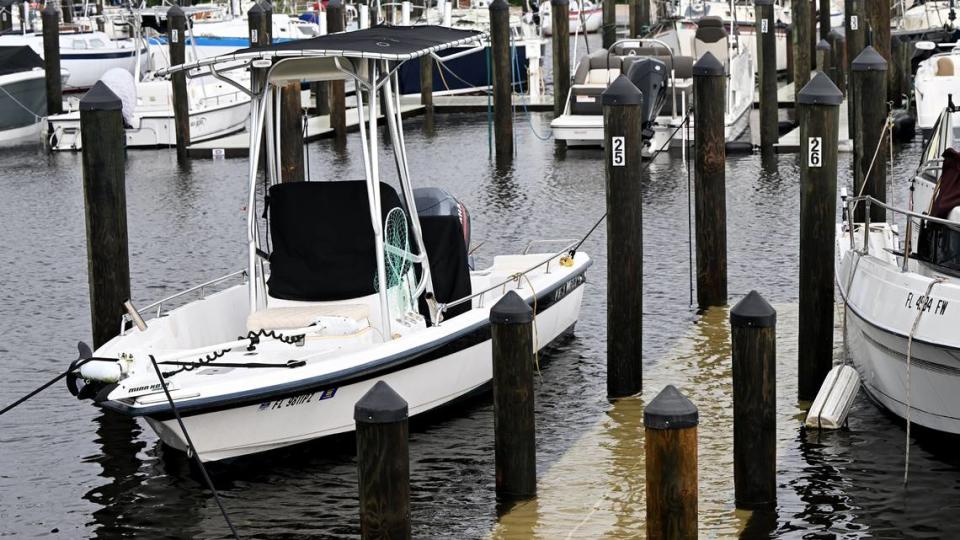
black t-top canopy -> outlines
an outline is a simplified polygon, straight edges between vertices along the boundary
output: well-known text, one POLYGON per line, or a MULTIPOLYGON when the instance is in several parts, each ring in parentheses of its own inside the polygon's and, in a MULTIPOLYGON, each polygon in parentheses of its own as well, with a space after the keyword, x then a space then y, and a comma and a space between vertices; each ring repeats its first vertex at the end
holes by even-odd
POLYGON ((28 46, 4 46, 0 47, 0 75, 3 75, 25 71, 29 71, 35 68, 44 68, 43 60, 28 46))
POLYGON ((249 53, 288 52, 301 51, 305 54, 367 58, 374 58, 384 60, 405 60, 425 55, 431 52, 476 40, 483 33, 472 30, 462 30, 432 25, 400 26, 379 25, 369 28, 355 31, 331 34, 309 39, 293 40, 275 44, 266 47, 242 49, 233 54, 241 55, 249 53))

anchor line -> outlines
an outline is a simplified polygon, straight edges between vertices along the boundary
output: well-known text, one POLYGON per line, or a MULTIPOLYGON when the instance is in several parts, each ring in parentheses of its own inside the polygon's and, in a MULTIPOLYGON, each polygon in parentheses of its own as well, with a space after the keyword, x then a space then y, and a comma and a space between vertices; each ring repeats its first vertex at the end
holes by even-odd
POLYGON ((25 111, 34 116, 34 121, 36 122, 41 121, 43 117, 38 115, 31 109, 25 105, 15 97, 11 94, 4 88, 0 86, 0 91, 7 95, 14 103, 25 110, 25 111))
MULTIPOLYGON (((233 348, 227 348, 212 352, 194 361, 185 361, 181 362, 167 361, 161 361, 160 364, 169 365, 177 365, 181 366, 179 369, 162 372, 163 377, 168 378, 184 371, 190 371, 210 364, 223 356, 233 348)), ((305 338, 305 334, 301 334, 293 336, 288 336, 272 331, 259 330, 258 332, 251 331, 245 336, 239 336, 238 340, 248 339, 250 342, 246 349, 251 352, 260 342, 262 337, 274 339, 286 344, 295 345, 305 338)), ((271 365, 271 367, 299 367, 299 365, 290 365, 289 363, 282 365, 271 365)), ((228 366, 224 364, 225 367, 239 367, 235 365, 228 366)), ((264 367, 248 365, 243 367, 264 367)))
POLYGON ((76 370, 83 365, 91 360, 95 359, 93 356, 82 360, 73 365, 67 370, 59 374, 49 381, 0 410, 0 416, 11 410, 30 399, 76 370))
POLYGON ((152 354, 149 357, 156 373, 159 379, 164 393, 182 432, 190 450, 201 472, 205 482, 213 495, 216 502, 234 538, 239 540, 239 536, 227 513, 225 508, 214 485, 210 478, 186 428, 162 375, 156 360, 152 354))
MULTIPOLYGON (((642 166, 640 170, 641 173, 647 170, 650 166, 655 158, 657 157, 668 147, 676 133, 688 123, 692 109, 690 109, 682 122, 672 131, 667 139, 655 153, 648 159, 647 163, 642 166)), ((569 252, 569 257, 574 258, 576 253, 583 244, 606 218, 608 213, 604 212, 601 216, 591 227, 586 233, 569 252)))

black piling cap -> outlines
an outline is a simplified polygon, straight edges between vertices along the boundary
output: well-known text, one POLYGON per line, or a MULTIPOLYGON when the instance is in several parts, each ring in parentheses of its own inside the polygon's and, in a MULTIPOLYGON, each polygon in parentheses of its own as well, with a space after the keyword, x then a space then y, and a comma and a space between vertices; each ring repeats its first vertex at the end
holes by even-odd
POLYGON ((166 15, 168 19, 176 17, 181 18, 185 18, 185 13, 179 5, 175 4, 169 8, 166 15))
POLYGON ((605 106, 610 105, 616 106, 621 105, 642 105, 643 99, 642 93, 630 80, 626 75, 620 74, 607 88, 601 95, 601 104, 605 106))
POLYGON ((694 76, 721 76, 725 75, 725 69, 723 64, 710 52, 707 52, 693 65, 692 72, 694 76))
MULTIPOLYGON (((342 0, 330 0, 327 5, 327 7, 328 11, 331 7, 334 8, 339 9, 343 7, 343 3, 342 0)), ((271 9, 272 11, 272 6, 271 9)))
POLYGON ((365 423, 389 423, 402 421, 408 419, 408 403, 385 382, 380 379, 370 390, 365 393, 355 405, 354 418, 356 422, 365 423))
POLYGON ((490 11, 500 11, 509 10, 509 4, 504 0, 494 0, 490 3, 489 8, 490 11))
POLYGON ((775 4, 774 0, 754 0, 754 5, 757 6, 762 6, 773 5, 775 4))
POLYGON ((54 17, 59 18, 59 12, 52 4, 48 4, 41 12, 41 18, 47 18, 54 17))
POLYGON ((550 0, 551 5, 569 5, 569 0, 550 0))
POLYGON ((122 103, 119 97, 111 91, 109 87, 100 80, 80 99, 79 106, 80 111, 118 111, 122 109, 122 103))
POLYGON ((252 14, 260 16, 264 13, 264 11, 259 2, 254 2, 252 7, 248 10, 248 16, 252 14))
POLYGON ((672 385, 667 385, 644 410, 644 427, 652 429, 682 429, 698 426, 698 410, 696 406, 672 385))
POLYGON ((829 42, 825 39, 821 39, 817 44, 816 49, 819 50, 824 50, 828 51, 832 49, 832 48, 829 42))
POLYGON ((836 28, 832 28, 828 34, 828 35, 836 40, 845 40, 845 33, 836 28))
POLYGON ((739 301, 730 311, 730 322, 731 326, 736 327, 771 328, 776 326, 776 311, 757 291, 752 290, 749 294, 739 301))
POLYGON ((888 63, 876 49, 868 45, 861 52, 851 63, 851 70, 860 72, 865 71, 886 71, 888 68, 888 63))
POLYGON ((515 291, 511 290, 505 295, 491 308, 490 315, 490 322, 493 324, 524 324, 532 322, 533 318, 533 310, 515 291))
POLYGON ((798 101, 801 104, 816 105, 828 105, 839 106, 843 100, 843 95, 829 77, 819 70, 808 84, 803 87, 798 95, 798 101))

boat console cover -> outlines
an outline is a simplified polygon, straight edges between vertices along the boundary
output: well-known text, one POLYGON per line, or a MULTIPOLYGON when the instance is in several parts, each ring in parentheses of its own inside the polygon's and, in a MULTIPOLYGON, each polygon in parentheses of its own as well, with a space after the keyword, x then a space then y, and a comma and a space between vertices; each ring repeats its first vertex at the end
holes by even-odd
MULTIPOLYGON (((268 286, 270 296, 286 300, 311 301, 333 301, 363 297, 376 292, 377 261, 373 227, 370 218, 366 181, 330 181, 326 182, 297 182, 277 184, 270 188, 267 202, 272 245, 268 286)), ((383 221, 391 209, 402 207, 396 191, 389 185, 380 183, 380 193, 383 221)))
POLYGON ((23 46, 0 46, 0 75, 4 75, 26 71, 30 71, 35 68, 43 68, 44 64, 42 58, 30 47, 25 45, 23 46))

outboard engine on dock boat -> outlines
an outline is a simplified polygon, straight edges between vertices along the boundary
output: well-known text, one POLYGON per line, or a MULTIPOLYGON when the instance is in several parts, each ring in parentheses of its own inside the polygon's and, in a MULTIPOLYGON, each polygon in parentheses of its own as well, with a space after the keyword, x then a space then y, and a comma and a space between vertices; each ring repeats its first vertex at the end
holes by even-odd
POLYGON ((66 379, 66 385, 71 394, 80 399, 92 399, 96 402, 103 400, 107 394, 115 388, 117 383, 127 375, 132 364, 132 358, 125 355, 122 359, 94 358, 91 348, 81 341, 78 345, 79 357, 71 363, 66 379))
POLYGON ((669 56, 661 56, 664 51, 650 46, 645 46, 641 40, 622 40, 612 45, 609 55, 614 55, 620 59, 621 70, 641 92, 643 96, 642 115, 643 122, 642 127, 644 138, 650 139, 653 135, 652 126, 664 106, 666 99, 667 82, 669 77, 669 67, 666 61, 672 61, 669 56))
POLYGON ((465 206, 460 201, 444 190, 436 187, 414 188, 414 195, 418 213, 421 217, 428 216, 456 216, 459 220, 465 246, 469 249, 471 237, 470 215, 465 206))

